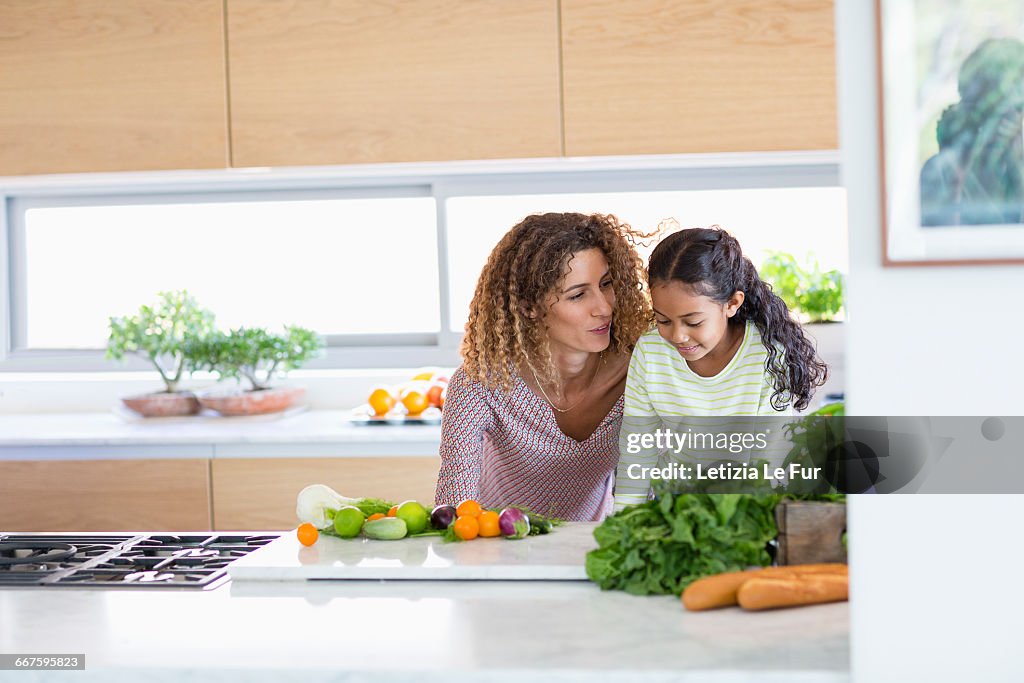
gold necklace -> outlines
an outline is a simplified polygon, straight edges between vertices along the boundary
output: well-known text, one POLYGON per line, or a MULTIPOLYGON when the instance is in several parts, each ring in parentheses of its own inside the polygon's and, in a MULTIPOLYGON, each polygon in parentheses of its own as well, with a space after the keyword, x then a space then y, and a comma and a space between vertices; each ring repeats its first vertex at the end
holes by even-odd
POLYGON ((597 375, 605 360, 604 355, 601 351, 600 360, 590 380, 581 397, 576 403, 569 407, 564 409, 557 407, 549 398, 543 388, 542 384, 539 380, 535 371, 531 369, 535 382, 540 390, 543 397, 553 410, 563 414, 569 412, 580 405, 586 398, 589 391, 592 387, 597 375))

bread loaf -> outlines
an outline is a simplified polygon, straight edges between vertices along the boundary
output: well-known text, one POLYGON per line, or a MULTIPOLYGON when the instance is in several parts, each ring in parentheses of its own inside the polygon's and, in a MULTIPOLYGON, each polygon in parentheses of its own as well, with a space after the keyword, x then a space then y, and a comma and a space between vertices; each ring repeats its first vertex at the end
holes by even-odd
POLYGON ((848 600, 848 576, 844 574, 830 573, 800 574, 792 578, 770 577, 754 578, 742 583, 737 592, 737 601, 742 608, 749 610, 759 610, 848 600))
POLYGON ((724 573, 699 579, 686 588, 682 595, 682 602, 688 610, 697 611, 730 606, 738 604, 737 592, 743 584, 755 578, 772 578, 795 579, 802 575, 827 574, 845 576, 848 571, 847 565, 839 563, 798 565, 783 567, 770 567, 757 570, 724 573))

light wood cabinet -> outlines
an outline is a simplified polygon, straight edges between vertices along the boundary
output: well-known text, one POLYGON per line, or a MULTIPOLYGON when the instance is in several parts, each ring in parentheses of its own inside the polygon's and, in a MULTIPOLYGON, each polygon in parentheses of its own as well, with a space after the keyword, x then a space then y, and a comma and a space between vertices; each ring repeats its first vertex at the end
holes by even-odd
POLYGON ((561 154, 559 94, 558 19, 557 0, 334 0, 300 1, 227 0, 227 11, 232 155, 234 167, 557 156, 561 154))
POLYGON ((308 484, 324 483, 346 496, 377 497, 397 502, 414 499, 431 508, 440 462, 438 456, 406 457, 329 458, 227 458, 212 460, 213 509, 214 530, 284 530, 296 527, 295 506, 297 493, 308 484))
POLYGON ((0 531, 199 531, 211 529, 209 459, 164 459, 155 460, 11 461, 0 461, 0 531))
POLYGON ((561 0, 565 151, 568 156, 837 149, 833 8, 833 0, 629 0, 561 0))
POLYGON ((203 168, 219 168, 227 165, 227 122, 222 0, 48 0, 44 2, 0 0, 0 175, 203 168))

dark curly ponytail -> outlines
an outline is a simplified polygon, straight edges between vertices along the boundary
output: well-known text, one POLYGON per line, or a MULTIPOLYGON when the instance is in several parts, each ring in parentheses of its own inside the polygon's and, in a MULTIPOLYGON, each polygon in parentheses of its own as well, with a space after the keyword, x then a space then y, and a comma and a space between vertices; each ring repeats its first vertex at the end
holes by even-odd
POLYGON ((808 339, 799 323, 792 319, 786 305, 759 276, 751 261, 743 255, 738 241, 726 231, 714 226, 708 229, 684 229, 669 235, 656 247, 649 260, 648 279, 650 285, 671 281, 681 281, 690 286, 699 295, 707 296, 717 303, 724 305, 737 290, 744 292, 744 301, 729 323, 737 325, 752 321, 758 328, 767 352, 765 371, 770 375, 774 391, 771 400, 772 407, 779 411, 786 409, 791 402, 795 409, 802 410, 808 406, 815 389, 824 384, 828 376, 827 365, 818 357, 814 343, 808 339))

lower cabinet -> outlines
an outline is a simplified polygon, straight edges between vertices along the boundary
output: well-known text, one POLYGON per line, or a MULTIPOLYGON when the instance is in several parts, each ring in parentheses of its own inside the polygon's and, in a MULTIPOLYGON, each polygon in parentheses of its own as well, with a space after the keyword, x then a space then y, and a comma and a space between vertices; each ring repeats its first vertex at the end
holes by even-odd
POLYGON ((210 461, 206 459, 166 459, 132 460, 111 459, 107 460, 0 461, 0 531, 197 531, 211 529, 210 461))
POLYGON ((440 461, 436 456, 340 458, 227 458, 212 460, 213 530, 284 530, 296 527, 295 506, 297 493, 307 485, 317 483, 326 484, 343 495, 355 497, 378 497, 398 502, 414 499, 431 508, 440 461))

